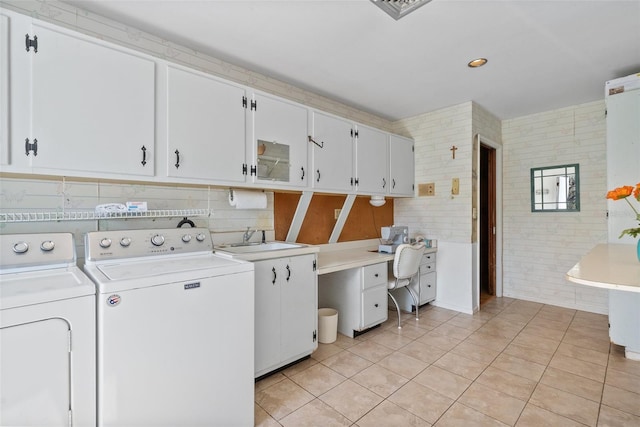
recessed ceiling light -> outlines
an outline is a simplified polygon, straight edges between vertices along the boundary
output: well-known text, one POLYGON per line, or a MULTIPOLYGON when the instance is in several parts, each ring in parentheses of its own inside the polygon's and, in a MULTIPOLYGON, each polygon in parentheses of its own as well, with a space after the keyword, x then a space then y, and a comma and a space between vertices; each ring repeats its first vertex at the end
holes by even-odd
POLYGON ((485 58, 478 58, 473 60, 468 63, 468 67, 473 68, 477 68, 482 66, 486 64, 489 61, 485 58))

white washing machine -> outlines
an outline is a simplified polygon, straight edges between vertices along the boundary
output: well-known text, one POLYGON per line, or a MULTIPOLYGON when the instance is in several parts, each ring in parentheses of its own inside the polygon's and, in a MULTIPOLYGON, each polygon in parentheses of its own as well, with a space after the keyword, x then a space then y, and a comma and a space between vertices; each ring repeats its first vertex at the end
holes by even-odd
POLYGON ((88 233, 85 239, 86 262, 84 270, 97 285, 97 352, 98 426, 182 426, 254 426, 254 342, 253 263, 224 259, 214 254, 209 230, 200 228, 180 229, 105 231, 88 233))
POLYGON ((95 331, 95 286, 76 265, 76 255, 73 235, 69 233, 48 233, 44 234, 24 234, 0 235, 0 426, 94 426, 96 422, 95 331))

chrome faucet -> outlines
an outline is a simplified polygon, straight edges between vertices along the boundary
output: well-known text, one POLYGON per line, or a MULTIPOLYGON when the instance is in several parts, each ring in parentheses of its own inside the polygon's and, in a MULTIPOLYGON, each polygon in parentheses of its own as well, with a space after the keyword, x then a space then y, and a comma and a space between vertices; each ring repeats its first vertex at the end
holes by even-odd
POLYGON ((247 227, 247 230, 244 232, 243 237, 243 243, 248 243, 249 240, 255 232, 257 230, 250 230, 250 227, 247 227))

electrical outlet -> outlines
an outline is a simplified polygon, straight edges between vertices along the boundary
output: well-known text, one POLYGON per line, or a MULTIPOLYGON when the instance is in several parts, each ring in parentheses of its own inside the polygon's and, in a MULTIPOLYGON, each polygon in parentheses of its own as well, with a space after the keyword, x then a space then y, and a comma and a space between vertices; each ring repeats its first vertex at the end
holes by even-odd
POLYGON ((334 209, 334 219, 336 219, 336 221, 339 217, 341 212, 341 209, 334 209))
POLYGON ((451 191, 453 195, 459 195, 459 178, 453 178, 452 181, 452 189, 451 191))

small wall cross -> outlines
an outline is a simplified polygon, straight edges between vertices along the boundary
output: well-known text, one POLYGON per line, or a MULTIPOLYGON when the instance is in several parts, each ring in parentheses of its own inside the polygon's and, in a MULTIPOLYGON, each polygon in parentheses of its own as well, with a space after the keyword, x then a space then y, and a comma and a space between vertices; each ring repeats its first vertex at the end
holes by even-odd
POLYGON ((454 145, 453 145, 450 150, 451 152, 452 150, 452 159, 455 159, 455 153, 458 148, 454 145))

